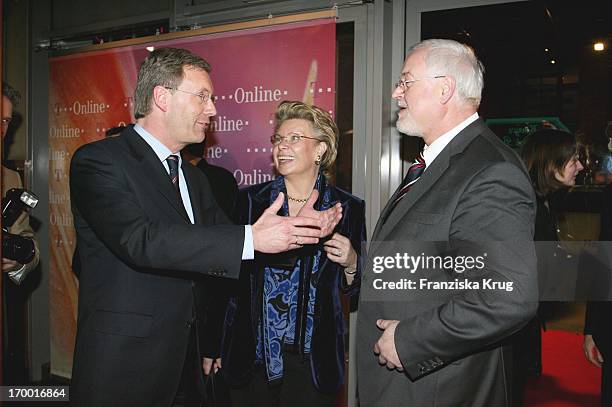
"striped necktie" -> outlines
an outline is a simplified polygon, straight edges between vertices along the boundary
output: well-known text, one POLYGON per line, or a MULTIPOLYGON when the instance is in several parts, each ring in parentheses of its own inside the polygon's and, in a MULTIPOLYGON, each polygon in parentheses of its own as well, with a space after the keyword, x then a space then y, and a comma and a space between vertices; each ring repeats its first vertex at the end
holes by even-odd
POLYGON ((179 160, 178 156, 174 155, 169 155, 166 160, 169 168, 169 176, 173 185, 176 190, 178 195, 180 196, 179 181, 179 173, 178 168, 179 160))
POLYGON ((410 167, 402 183, 402 186, 400 190, 392 204, 393 209, 405 195, 410 191, 411 187, 420 177, 425 170, 426 164, 421 152, 410 167))

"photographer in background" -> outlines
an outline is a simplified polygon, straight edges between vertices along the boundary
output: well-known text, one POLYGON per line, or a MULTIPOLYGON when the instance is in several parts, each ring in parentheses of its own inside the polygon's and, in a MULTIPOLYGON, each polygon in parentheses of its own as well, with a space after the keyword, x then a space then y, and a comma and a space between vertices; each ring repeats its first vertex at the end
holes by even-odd
MULTIPOLYGON (((28 216, 24 213, 14 224, 8 232, 33 239, 36 246, 36 253, 33 259, 27 264, 21 264, 14 260, 2 257, 2 272, 8 273, 8 275, 13 282, 18 285, 24 280, 26 276, 32 269, 36 267, 39 261, 39 252, 34 235, 33 231, 30 226, 28 216)), ((2 83, 2 139, 3 142, 13 116, 13 109, 18 103, 20 99, 20 93, 6 83, 2 83)), ((22 188, 22 182, 19 173, 2 165, 2 196, 5 196, 7 191, 12 188, 22 188)))
MULTIPOLYGON (((4 375, 2 385, 23 384, 27 383, 28 378, 27 369, 27 337, 26 308, 29 291, 19 286, 24 280, 27 274, 36 267, 39 261, 39 250, 27 215, 25 211, 12 225, 8 230, 9 233, 32 239, 35 247, 33 259, 26 264, 22 264, 14 260, 5 258, 3 252, 2 265, 3 291, 4 291, 2 308, 3 316, 3 345, 2 360, 4 375)), ((13 107, 17 105, 20 99, 19 93, 8 84, 3 83, 1 111, 2 115, 2 141, 4 141, 13 116, 13 107)), ((1 169, 2 177, 2 198, 6 196, 7 191, 13 188, 22 188, 22 182, 18 172, 8 168, 3 165, 1 169)), ((2 227, 10 226, 7 224, 2 227)))

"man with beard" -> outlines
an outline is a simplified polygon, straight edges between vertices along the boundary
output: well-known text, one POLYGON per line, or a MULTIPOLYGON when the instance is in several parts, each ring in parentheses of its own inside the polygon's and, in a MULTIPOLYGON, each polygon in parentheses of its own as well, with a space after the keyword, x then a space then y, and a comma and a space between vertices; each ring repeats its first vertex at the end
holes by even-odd
MULTIPOLYGON (((537 281, 535 252, 532 241, 535 210, 535 199, 527 174, 519 157, 489 130, 477 113, 483 86, 483 68, 470 47, 450 40, 427 40, 412 47, 405 61, 399 81, 392 95, 400 108, 397 126, 399 132, 423 138, 426 145, 422 154, 410 168, 405 180, 391 198, 382 213, 374 232, 369 255, 373 258, 393 244, 400 244, 401 251, 410 252, 409 242, 442 242, 445 247, 455 247, 463 242, 486 243, 492 249, 478 277, 490 277, 501 282, 513 282, 513 292, 492 289, 433 291, 404 290, 402 302, 385 300, 385 295, 396 295, 388 292, 372 298, 363 292, 373 285, 372 270, 366 269, 363 279, 357 327, 359 400, 362 407, 404 405, 413 407, 452 406, 488 407, 509 406, 511 402, 507 382, 507 362, 500 342, 532 318, 537 308, 537 281)), ((460 277, 475 279, 475 274, 467 270, 460 277)))

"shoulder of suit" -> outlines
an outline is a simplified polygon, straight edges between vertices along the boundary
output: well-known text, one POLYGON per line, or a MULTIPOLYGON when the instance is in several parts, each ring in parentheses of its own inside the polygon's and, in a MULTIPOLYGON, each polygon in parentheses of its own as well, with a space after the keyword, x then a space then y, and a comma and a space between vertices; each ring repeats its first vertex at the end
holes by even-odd
POLYGON ((107 137, 102 139, 89 142, 80 146, 75 152, 75 154, 89 151, 102 150, 112 150, 112 149, 125 144, 125 138, 123 134, 111 137, 107 137))
POLYGON ((235 182, 235 178, 231 172, 225 168, 220 166, 213 165, 202 161, 204 163, 202 166, 198 166, 206 173, 207 172, 217 177, 222 177, 226 179, 231 181, 230 178, 235 182))
POLYGON ((522 161, 517 152, 513 150, 507 145, 487 127, 485 126, 482 132, 469 143, 464 151, 469 154, 469 158, 478 157, 478 161, 485 163, 506 162, 517 165, 521 168, 523 167, 522 161))
POLYGON ((21 188, 22 186, 21 178, 18 172, 14 170, 8 168, 2 165, 2 196, 5 196, 8 190, 14 188, 21 188))
POLYGON ((265 195, 270 193, 270 188, 273 181, 268 181, 263 183, 252 185, 244 187, 239 190, 239 196, 246 196, 265 195))

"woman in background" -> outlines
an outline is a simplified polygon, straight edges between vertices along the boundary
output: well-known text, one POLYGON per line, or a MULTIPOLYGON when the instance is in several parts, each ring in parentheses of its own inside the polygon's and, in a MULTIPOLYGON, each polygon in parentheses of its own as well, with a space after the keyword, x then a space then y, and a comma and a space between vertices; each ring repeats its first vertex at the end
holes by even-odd
POLYGON ((366 238, 364 201, 329 184, 328 177, 336 157, 338 141, 338 129, 331 116, 320 108, 299 102, 283 102, 277 107, 275 133, 271 138, 275 168, 280 176, 273 181, 249 187, 239 192, 237 203, 237 221, 252 225, 281 192, 286 196, 281 212, 285 216, 296 216, 307 202, 316 198, 315 210, 325 210, 340 201, 344 215, 330 239, 317 245, 308 245, 284 254, 270 256, 257 253, 254 261, 244 262, 236 295, 231 297, 227 308, 221 354, 223 375, 231 389, 232 406, 333 406, 339 390, 344 383, 345 347, 346 329, 340 294, 358 295, 361 271, 361 248, 366 238))
MULTIPOLYGON (((571 133, 554 129, 541 129, 528 136, 522 150, 522 156, 527 168, 536 194, 537 206, 534 241, 558 241, 556 213, 551 208, 551 198, 557 191, 574 186, 577 174, 584 168, 579 160, 577 140, 571 133)), ((539 314, 519 332, 513 336, 514 386, 513 405, 522 407, 524 387, 528 376, 539 376, 541 372, 541 307, 539 314)), ((544 278, 540 278, 540 293, 546 293, 551 281, 559 281, 559 276, 549 275, 550 282, 544 278)), ((546 277, 546 259, 538 258, 538 268, 540 276, 546 277)))

